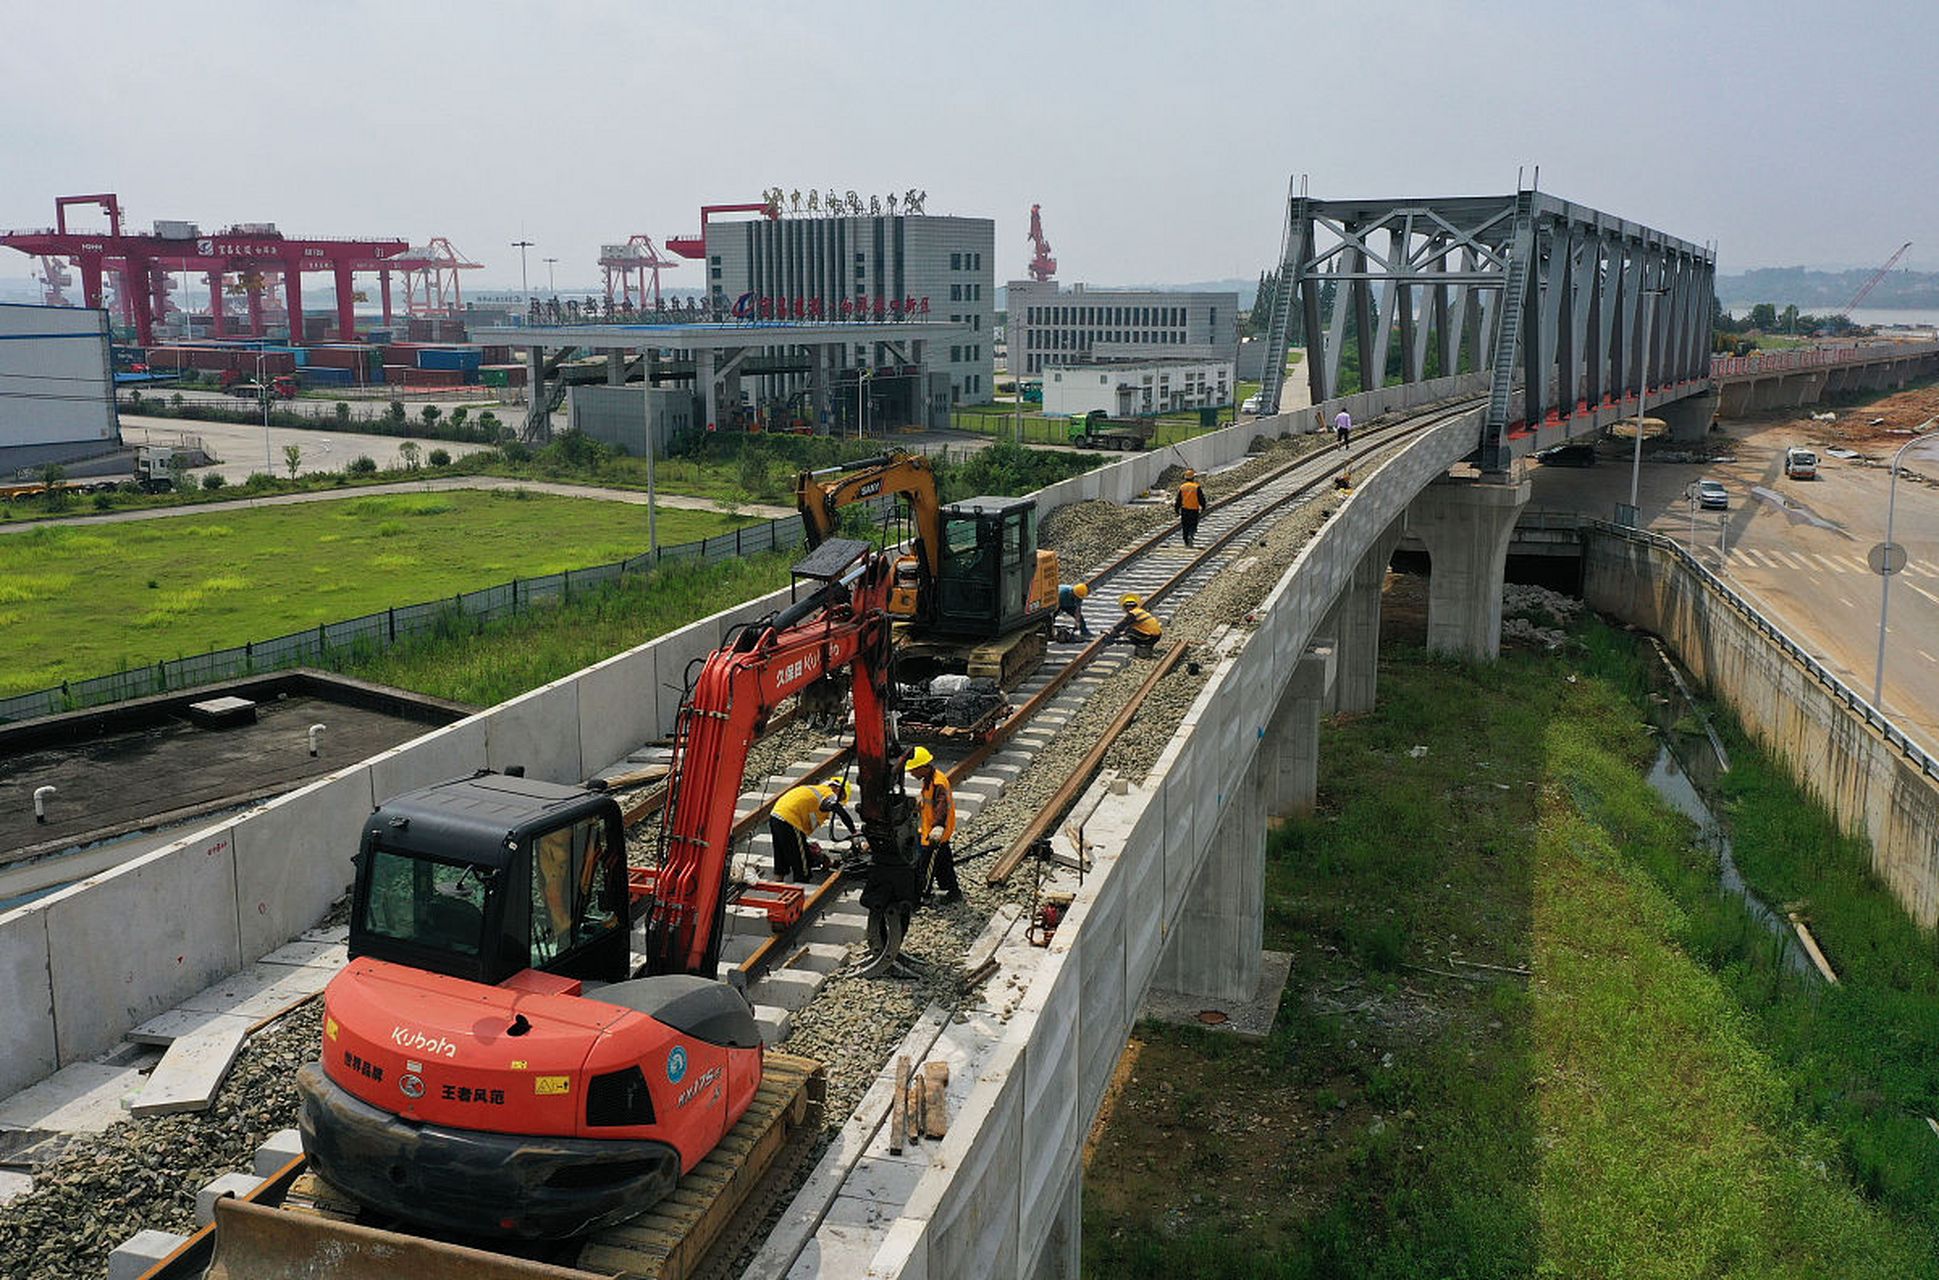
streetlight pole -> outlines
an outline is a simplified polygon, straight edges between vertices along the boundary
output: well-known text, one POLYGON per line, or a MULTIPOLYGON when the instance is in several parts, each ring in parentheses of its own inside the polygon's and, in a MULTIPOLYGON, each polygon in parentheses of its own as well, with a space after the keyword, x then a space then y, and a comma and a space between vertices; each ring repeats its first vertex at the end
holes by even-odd
POLYGON ((265 449, 265 474, 273 480, 274 470, 271 452, 269 393, 269 385, 266 379, 266 353, 259 348, 257 357, 258 369, 257 386, 263 412, 263 422, 265 449))
POLYGON ((519 241, 511 242, 513 247, 520 248, 521 258, 521 293, 523 301, 529 301, 529 285, 527 281, 527 260, 526 251, 536 243, 523 238, 519 241))
POLYGON ((556 296, 556 285, 554 281, 553 266, 558 259, 555 257, 550 256, 543 258, 548 268, 548 293, 556 296))
POLYGON ((858 440, 865 438, 865 388, 872 371, 864 366, 858 369, 858 440))
POLYGON ((1641 377, 1638 389, 1638 409, 1634 432, 1632 475, 1629 499, 1633 527, 1641 527, 1638 506, 1641 450, 1651 348, 1653 344, 1653 323, 1656 300, 1669 290, 1663 287, 1642 290, 1646 306, 1641 363, 1641 377))
POLYGON ((1931 430, 1939 418, 1928 418, 1917 430, 1913 437, 1896 451, 1891 464, 1885 541, 1877 553, 1881 584, 1881 604, 1874 686, 1872 705, 1882 711, 1882 684, 1885 659, 1889 600, 1889 584, 1894 573, 1898 571, 1891 562, 1897 479, 1901 458, 1914 445, 1939 433, 1931 430))

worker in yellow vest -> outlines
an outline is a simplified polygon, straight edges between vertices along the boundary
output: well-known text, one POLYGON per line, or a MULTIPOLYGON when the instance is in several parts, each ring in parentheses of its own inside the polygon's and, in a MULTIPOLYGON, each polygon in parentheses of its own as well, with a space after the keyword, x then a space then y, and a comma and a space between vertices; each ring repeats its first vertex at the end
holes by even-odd
POLYGON ((1174 509, 1180 520, 1183 544, 1189 548, 1195 546, 1195 535, 1206 504, 1206 499, 1202 485, 1197 480, 1195 470, 1188 468, 1175 496, 1174 509))
POLYGON ((1120 601, 1125 613, 1125 620, 1119 624, 1119 638, 1132 644, 1137 656, 1150 656, 1163 633, 1163 628, 1158 619, 1143 607, 1141 597, 1135 594, 1125 594, 1120 601))
POLYGON ((806 784, 792 788, 775 801, 769 820, 769 829, 773 841, 776 878, 785 882, 807 882, 811 870, 831 865, 831 860, 810 847, 808 838, 832 818, 839 818, 846 826, 851 837, 857 832, 856 823, 844 806, 848 791, 848 783, 838 778, 827 784, 806 784))
POLYGON ((945 904, 960 903, 963 898, 954 865, 951 843, 956 823, 953 795, 947 776, 935 766, 933 755, 927 748, 918 746, 907 761, 906 770, 919 783, 918 833, 924 856, 917 882, 926 890, 932 875, 945 904))

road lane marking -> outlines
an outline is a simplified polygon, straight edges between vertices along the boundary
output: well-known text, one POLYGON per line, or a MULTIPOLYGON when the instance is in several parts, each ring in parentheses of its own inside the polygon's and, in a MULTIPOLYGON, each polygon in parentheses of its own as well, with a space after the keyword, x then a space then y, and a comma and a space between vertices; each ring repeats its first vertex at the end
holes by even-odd
POLYGON ((1929 601, 1935 604, 1939 604, 1939 597, 1913 583, 1908 582, 1906 585, 1910 589, 1929 601))
POLYGON ((1833 572, 1841 575, 1847 572, 1845 566, 1833 559, 1817 553, 1812 553, 1813 558, 1817 560, 1833 572))
POLYGON ((1843 605, 1848 608, 1855 608, 1852 601, 1841 596, 1840 600, 1843 605))
POLYGON ((1935 659, 1933 655, 1921 649, 1917 650, 1918 654, 1928 662, 1939 663, 1939 659, 1935 659))

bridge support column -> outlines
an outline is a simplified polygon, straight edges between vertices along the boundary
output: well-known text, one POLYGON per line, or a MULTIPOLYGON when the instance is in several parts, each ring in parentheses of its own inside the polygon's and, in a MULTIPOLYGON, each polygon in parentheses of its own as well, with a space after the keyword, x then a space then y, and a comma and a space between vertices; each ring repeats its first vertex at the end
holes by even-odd
POLYGON ((544 374, 545 360, 545 347, 536 344, 528 348, 527 411, 524 438, 527 442, 543 443, 550 440, 549 388, 544 374))
POLYGON ((1703 439, 1718 411, 1721 400, 1720 394, 1714 390, 1708 393, 1689 397, 1664 405, 1659 413, 1667 426, 1670 439, 1677 442, 1694 442, 1703 439))
POLYGON ((815 345, 807 348, 811 358, 810 385, 810 422, 814 434, 821 434, 832 431, 832 415, 830 410, 828 373, 829 349, 823 345, 815 345))
POLYGON ((713 431, 718 428, 718 391, 716 375, 716 355, 713 349, 702 349, 694 352, 696 382, 704 403, 704 430, 713 431))
POLYGON ((1269 821, 1311 815, 1316 800, 1319 757, 1319 726, 1334 676, 1334 653, 1330 645, 1315 645, 1300 658, 1266 728, 1261 759, 1266 775, 1265 813, 1269 821))
POLYGON ((1423 490, 1409 508, 1410 528, 1425 542, 1431 561, 1427 647, 1432 651, 1489 659, 1499 656, 1502 592, 1506 558, 1518 514, 1529 498, 1531 484, 1526 478, 1512 481, 1443 478, 1423 490))
POLYGON ((1212 837, 1208 852, 1185 898, 1154 980, 1164 990, 1205 1000, 1242 1001, 1251 998, 1259 988, 1262 969, 1264 870, 1266 840, 1264 768, 1262 759, 1255 754, 1212 837))
POLYGON ((1329 616, 1335 623, 1336 677, 1328 709, 1349 714, 1370 713, 1375 706, 1382 592, 1389 563, 1405 527, 1405 515, 1388 526, 1363 555, 1329 616))
POLYGON ((626 379, 626 360, 628 353, 617 350, 607 351, 607 381, 609 386, 624 386, 626 379))

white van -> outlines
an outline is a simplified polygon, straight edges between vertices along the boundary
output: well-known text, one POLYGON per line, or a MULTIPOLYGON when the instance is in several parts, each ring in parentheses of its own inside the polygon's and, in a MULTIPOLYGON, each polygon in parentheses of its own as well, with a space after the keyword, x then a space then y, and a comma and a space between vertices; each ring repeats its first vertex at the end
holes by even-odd
POLYGON ((1812 451, 1802 447, 1794 446, 1786 449, 1784 467, 1786 477, 1793 479, 1812 479, 1816 477, 1817 455, 1812 451))

